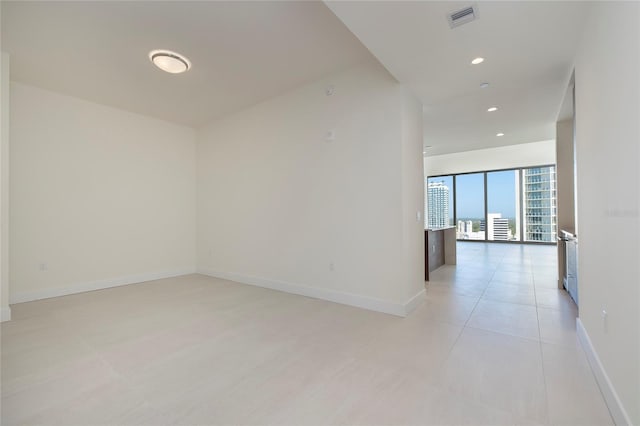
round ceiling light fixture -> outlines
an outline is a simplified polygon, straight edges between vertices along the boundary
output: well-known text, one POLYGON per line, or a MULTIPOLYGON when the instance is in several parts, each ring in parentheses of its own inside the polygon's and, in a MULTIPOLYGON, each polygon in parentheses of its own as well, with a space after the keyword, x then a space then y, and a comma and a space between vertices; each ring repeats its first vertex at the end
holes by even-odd
POLYGON ((477 57, 471 61, 471 64, 476 65, 481 63, 484 62, 484 58, 480 57, 477 57))
POLYGON ((504 133, 497 133, 496 135, 497 137, 501 137, 504 136, 504 133))
POLYGON ((488 112, 492 112, 497 111, 498 108, 496 107, 491 107, 487 109, 488 112))
POLYGON ((149 58, 153 64, 162 70, 169 73, 176 74, 183 73, 191 68, 191 62, 184 56, 172 51, 164 50, 154 50, 149 53, 149 58))
POLYGON ((484 82, 480 84, 480 88, 484 89, 489 87, 489 83, 488 82, 484 82))

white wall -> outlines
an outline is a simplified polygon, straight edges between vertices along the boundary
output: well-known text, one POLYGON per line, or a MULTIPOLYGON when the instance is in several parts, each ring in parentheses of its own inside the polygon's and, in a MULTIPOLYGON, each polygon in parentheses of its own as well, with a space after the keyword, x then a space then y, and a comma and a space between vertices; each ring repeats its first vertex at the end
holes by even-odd
POLYGON ((574 148, 573 119, 569 119, 557 122, 556 128, 557 142, 556 146, 557 148, 556 156, 557 160, 556 170, 557 186, 557 221, 559 229, 565 229, 571 231, 575 231, 574 179, 574 148))
POLYGON ((600 371, 597 362, 593 364, 617 424, 627 423, 640 424, 640 245, 640 119, 640 4, 635 2, 594 2, 575 64, 576 111, 577 199, 579 253, 578 276, 580 299, 580 320, 602 367, 600 371), (604 321, 601 315, 603 308, 609 313, 604 321), (604 373, 612 385, 609 390, 604 373))
POLYGON ((433 156, 427 155, 424 159, 424 168, 426 176, 442 175, 489 170, 493 170, 524 167, 551 164, 555 164, 555 140, 547 141, 528 143, 485 149, 433 156))
POLYGON ((21 84, 11 83, 11 161, 10 202, 11 236, 10 257, 10 299, 13 303, 195 271, 195 134, 192 129, 103 106, 21 84))
MULTIPOLYGON (((574 134, 573 130, 574 126, 573 118, 556 122, 556 191, 558 235, 560 235, 559 231, 564 230, 575 233, 575 206, 574 175, 575 171, 574 150, 574 134)), ((557 244, 558 256, 558 288, 563 288, 562 280, 566 272, 566 247, 563 243, 557 244)), ((573 97, 573 91, 568 95, 573 97)))
POLYGON ((11 311, 9 305, 9 253, 8 249, 9 237, 9 137, 10 111, 10 59, 8 54, 1 52, 0 70, 0 101, 1 101, 0 112, 1 119, 0 130, 0 247, 0 321, 6 321, 11 319, 11 311))
POLYGON ((403 129, 402 161, 401 170, 402 176, 404 241, 403 254, 406 264, 403 268, 406 275, 403 279, 409 284, 408 291, 404 296, 408 298, 414 296, 424 290, 425 241, 424 236, 424 209, 425 199, 423 162, 422 158, 423 144, 423 127, 422 104, 411 94, 403 88, 403 108, 402 121, 403 129), (415 265, 420 265, 419 269, 415 265))
POLYGON ((416 212, 421 210, 423 194, 421 164, 421 107, 378 63, 368 63, 333 75, 210 124, 198 133, 198 267, 203 273, 401 315, 411 306, 409 300, 424 291, 423 258, 419 254, 409 257, 406 250, 414 249, 419 253, 418 239, 422 239, 422 222, 416 220, 416 212), (325 88, 331 84, 336 88, 333 96, 326 96, 325 88), (325 141, 327 131, 335 131, 335 141, 325 141))

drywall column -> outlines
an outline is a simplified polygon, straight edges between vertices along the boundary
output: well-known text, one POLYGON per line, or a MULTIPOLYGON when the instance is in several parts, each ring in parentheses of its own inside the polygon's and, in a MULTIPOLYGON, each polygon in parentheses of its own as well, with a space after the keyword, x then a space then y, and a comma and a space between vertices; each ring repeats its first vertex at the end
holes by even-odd
POLYGON ((9 54, 2 52, 0 63, 1 68, 0 79, 1 116, 0 157, 0 284, 1 288, 0 299, 0 317, 1 321, 6 321, 11 319, 11 313, 9 305, 9 252, 8 248, 9 240, 9 229, 8 225, 9 217, 9 140, 10 88, 9 75, 10 69, 9 54))
POLYGON ((580 305, 578 331, 616 424, 640 424, 640 269, 638 263, 640 256, 640 128, 640 24, 640 2, 593 2, 575 62, 575 95, 577 190, 578 279, 580 305))
MULTIPOLYGON (((557 208, 557 222, 558 230, 557 235, 560 235, 560 230, 565 230, 575 233, 574 182, 574 161, 573 118, 562 121, 556 123, 556 170, 557 188, 556 192, 557 208)), ((564 243, 559 243, 558 246, 558 289, 563 287, 562 279, 564 276, 566 267, 565 262, 565 248, 564 243)))
POLYGON ((405 88, 401 88, 403 110, 402 108, 402 165, 401 169, 402 177, 403 209, 403 257, 406 264, 404 268, 405 274, 403 281, 407 286, 405 298, 409 300, 406 306, 407 314, 416 307, 424 295, 424 263, 425 259, 424 230, 424 187, 423 146, 423 128, 422 103, 405 88))

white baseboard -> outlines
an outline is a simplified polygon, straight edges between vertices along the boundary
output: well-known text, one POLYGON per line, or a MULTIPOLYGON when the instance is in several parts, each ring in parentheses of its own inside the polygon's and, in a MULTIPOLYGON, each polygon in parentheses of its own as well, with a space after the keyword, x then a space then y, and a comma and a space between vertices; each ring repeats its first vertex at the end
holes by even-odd
POLYGON ((335 290, 313 287, 276 280, 233 273, 215 271, 207 268, 198 268, 198 273, 209 276, 270 289, 333 302, 384 313, 402 317, 406 316, 420 303, 421 299, 424 295, 425 291, 423 290, 403 304, 335 290))
POLYGON ((614 421, 616 425, 632 425, 631 420, 623 405, 604 368, 598 355, 593 346, 590 338, 579 317, 576 323, 576 329, 577 335, 586 355, 597 382, 614 421))
POLYGON ((0 308, 0 322, 10 321, 11 319, 11 310, 9 306, 4 306, 0 308))
POLYGON ((10 297, 10 304, 21 303, 50 298, 109 288, 148 281, 173 277, 195 273, 195 268, 186 268, 177 270, 133 275, 109 279, 99 280, 76 284, 68 287, 45 289, 34 291, 16 293, 10 297))
POLYGON ((426 289, 423 288, 422 290, 418 292, 415 296, 410 299, 404 304, 405 308, 405 316, 407 316, 418 307, 423 300, 425 300, 426 296, 426 289))

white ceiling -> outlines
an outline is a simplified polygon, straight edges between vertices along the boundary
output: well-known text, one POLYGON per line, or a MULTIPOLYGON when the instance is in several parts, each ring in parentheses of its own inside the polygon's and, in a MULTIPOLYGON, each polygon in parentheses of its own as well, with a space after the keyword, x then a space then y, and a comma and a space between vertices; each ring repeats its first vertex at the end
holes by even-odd
POLYGON ((555 139, 555 123, 566 89, 587 6, 584 2, 537 1, 476 1, 442 1, 438 2, 368 1, 358 2, 336 1, 326 2, 329 7, 398 80, 413 89, 423 102, 425 126, 424 141, 428 156, 505 145, 555 139), (447 14, 476 3, 479 19, 451 30, 446 19, 447 14), (474 57, 485 57, 485 62, 479 65, 469 64, 474 57), (490 82, 489 88, 479 88, 481 82, 490 82), (492 113, 486 112, 492 105, 500 109, 492 113), (505 133, 504 137, 495 137, 498 132, 505 133))
POLYGON ((424 104, 425 144, 430 155, 554 139, 555 124, 571 71, 571 65, 587 7, 585 2, 476 1, 480 19, 451 30, 446 19, 446 14, 474 3, 470 2, 338 1, 325 3, 314 1, 291 2, 269 1, 258 2, 116 1, 82 1, 58 2, 2 1, 2 50, 11 53, 11 79, 107 105, 196 127, 227 113, 234 112, 370 58, 370 50, 397 79, 414 90, 424 104), (172 75, 159 71, 148 61, 147 52, 161 47, 187 55, 194 67, 186 74, 172 75), (486 58, 485 63, 473 67, 469 61, 478 56, 486 58), (498 112, 487 113, 487 107, 498 106, 498 112), (483 81, 491 84, 486 90, 478 87, 483 81))
POLYGON ((370 58, 370 54, 322 2, 177 2, 149 1, 129 2, 107 1, 54 2, 2 1, 2 50, 11 54, 11 79, 111 106, 192 126, 198 126, 224 114, 236 111, 370 58), (150 62, 147 55, 152 49, 168 49, 184 54, 193 62, 193 68, 185 74, 171 75, 158 70, 150 62))

